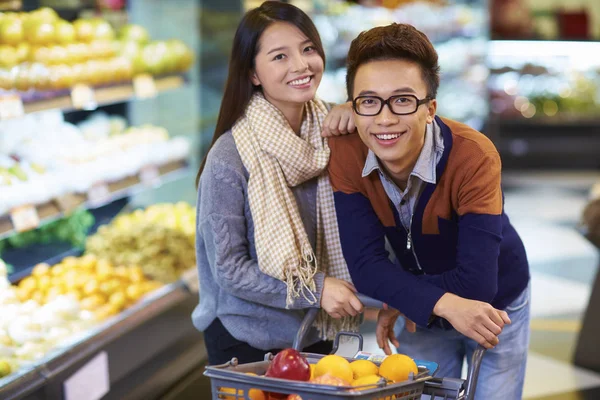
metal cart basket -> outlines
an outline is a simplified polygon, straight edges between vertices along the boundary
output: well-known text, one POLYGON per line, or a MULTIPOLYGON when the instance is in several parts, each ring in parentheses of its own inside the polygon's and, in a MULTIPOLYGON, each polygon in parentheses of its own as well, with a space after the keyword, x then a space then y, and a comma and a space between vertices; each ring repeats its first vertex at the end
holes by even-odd
MULTIPOLYGON (((263 361, 239 365, 236 358, 223 365, 206 367, 204 374, 211 379, 212 399, 255 400, 252 389, 267 393, 296 394, 303 400, 447 400, 472 400, 474 397, 479 370, 485 349, 479 345, 473 355, 466 380, 451 378, 433 377, 438 364, 416 361, 420 368, 416 376, 411 375, 407 381, 395 383, 386 383, 384 379, 376 384, 363 387, 341 386, 333 386, 261 376, 265 374, 273 355, 268 353, 263 361)), ((305 317, 294 341, 293 348, 299 350, 303 347, 302 343, 316 316, 318 309, 310 309, 305 317)), ((353 336, 357 338, 359 351, 363 349, 363 339, 360 334, 341 332, 335 338, 332 354, 337 351, 340 336, 353 336)), ((359 295, 360 300, 365 306, 381 308, 383 303, 359 295)), ((324 355, 309 353, 301 353, 312 364, 316 363, 324 355)), ((354 361, 349 357, 347 361, 354 361)))

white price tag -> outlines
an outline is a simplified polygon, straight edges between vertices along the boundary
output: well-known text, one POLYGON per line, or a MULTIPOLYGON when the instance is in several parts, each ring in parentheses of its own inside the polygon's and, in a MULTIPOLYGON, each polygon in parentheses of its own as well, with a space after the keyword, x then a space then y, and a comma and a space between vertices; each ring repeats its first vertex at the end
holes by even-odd
POLYGON ((134 91, 137 98, 143 99, 156 97, 157 93, 158 93, 155 81, 152 75, 148 74, 141 74, 134 77, 133 81, 134 91))
POLYGON ((199 293, 199 282, 198 271, 196 267, 194 266, 185 271, 181 276, 181 279, 190 291, 194 293, 199 293))
POLYGON ((22 100, 20 96, 15 94, 10 95, 2 96, 0 98, 0 120, 3 120, 20 117, 24 115, 24 109, 22 100))
POLYGON ((36 228, 39 226, 40 222, 36 207, 32 205, 25 205, 13 209, 10 213, 11 220, 15 230, 18 232, 22 232, 31 230, 36 228))
POLYGON ((66 214, 70 214, 78 207, 82 204, 81 200, 76 195, 71 193, 68 193, 57 197, 56 196, 55 200, 62 212, 66 214))
POLYGON ((152 187, 157 185, 160 181, 160 173, 158 167, 154 165, 147 165, 141 169, 139 174, 140 180, 144 185, 152 187))
POLYGON ((87 194, 88 201, 92 206, 96 206, 101 204, 109 198, 110 194, 110 190, 107 184, 103 182, 100 182, 93 185, 89 190, 87 194))
POLYGON ((64 382, 63 386, 64 392, 64 400, 98 400, 108 393, 110 389, 109 371, 108 360, 108 356, 106 352, 101 352, 82 367, 64 382))
POLYGON ((76 84, 71 91, 71 99, 73 106, 77 109, 92 110, 97 108, 97 103, 95 97, 95 93, 92 87, 84 84, 76 84))

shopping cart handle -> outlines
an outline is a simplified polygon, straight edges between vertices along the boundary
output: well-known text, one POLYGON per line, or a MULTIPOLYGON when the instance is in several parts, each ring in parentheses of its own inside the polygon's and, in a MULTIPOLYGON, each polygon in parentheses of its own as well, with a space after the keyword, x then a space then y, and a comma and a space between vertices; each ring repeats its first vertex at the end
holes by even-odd
POLYGON ((486 350, 482 345, 478 345, 474 351, 471 360, 471 364, 468 373, 467 379, 465 383, 465 400, 473 400, 475 395, 477 384, 479 374, 482 360, 485 354, 486 350))
MULTIPOLYGON (((297 333, 293 343, 293 348, 299 351, 301 351, 303 347, 303 343, 312 325, 316 318, 320 308, 310 308, 306 313, 297 333)), ((377 308, 383 308, 383 302, 376 300, 361 294, 357 294, 358 299, 360 300, 364 307, 377 308)))
POLYGON ((358 299, 360 300, 364 307, 381 309, 385 307, 383 302, 359 293, 360 294, 357 294, 358 299))

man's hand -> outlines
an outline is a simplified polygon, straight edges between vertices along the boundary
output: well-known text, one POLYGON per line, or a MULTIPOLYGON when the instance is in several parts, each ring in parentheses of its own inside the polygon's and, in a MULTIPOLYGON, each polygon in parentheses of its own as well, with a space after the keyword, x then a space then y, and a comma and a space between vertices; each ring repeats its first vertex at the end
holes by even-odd
MULTIPOLYGON (((386 355, 392 354, 389 344, 391 342, 397 349, 400 345, 395 335, 394 328, 396 321, 402 314, 397 310, 389 308, 390 309, 383 309, 379 311, 378 315, 376 331, 376 337, 378 346, 382 349, 386 355)), ((405 317, 405 329, 413 334, 416 330, 416 324, 412 321, 405 317)))
POLYGON ((322 136, 327 137, 343 135, 354 132, 355 126, 353 117, 352 102, 346 102, 332 108, 325 118, 323 124, 322 136))
POLYGON ((356 295, 356 288, 349 282, 335 278, 330 277, 326 277, 324 281, 322 294, 321 297, 321 307, 332 317, 337 319, 348 316, 355 316, 363 312, 363 306, 362 304, 356 295))
POLYGON ((376 337, 378 346, 382 349, 386 355, 392 354, 389 344, 390 340, 395 347, 399 347, 399 344, 395 336, 394 329, 395 322, 401 314, 398 310, 392 309, 385 310, 381 309, 378 314, 376 330, 376 337))
POLYGON ((505 324, 510 324, 511 322, 506 312, 496 309, 487 303, 479 301, 466 299, 447 292, 440 299, 434 307, 434 314, 448 320, 456 330, 480 344, 488 349, 495 347, 499 342, 498 338, 505 324))

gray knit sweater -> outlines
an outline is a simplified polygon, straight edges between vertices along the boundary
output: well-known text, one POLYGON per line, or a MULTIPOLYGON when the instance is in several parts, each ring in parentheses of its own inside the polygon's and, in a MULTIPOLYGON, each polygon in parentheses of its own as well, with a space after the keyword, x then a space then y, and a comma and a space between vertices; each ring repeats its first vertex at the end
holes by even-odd
MULTIPOLYGON (((215 144, 208 154, 207 161, 199 183, 197 207, 197 228, 196 253, 200 284, 200 300, 192 315, 193 322, 196 328, 203 332, 217 316, 230 334, 239 340, 263 350, 291 347, 294 338, 306 309, 312 306, 303 298, 298 298, 290 308, 286 310, 286 298, 287 288, 285 283, 262 273, 258 266, 254 238, 254 227, 247 194, 248 172, 243 165, 231 132, 226 132, 215 144)), ((311 244, 315 249, 316 233, 316 199, 317 179, 312 179, 292 189, 311 244)), ((315 279, 317 287, 315 294, 319 305, 325 275, 318 273, 315 279)), ((317 331, 313 328, 304 344, 309 345, 319 341, 317 331)))

